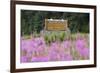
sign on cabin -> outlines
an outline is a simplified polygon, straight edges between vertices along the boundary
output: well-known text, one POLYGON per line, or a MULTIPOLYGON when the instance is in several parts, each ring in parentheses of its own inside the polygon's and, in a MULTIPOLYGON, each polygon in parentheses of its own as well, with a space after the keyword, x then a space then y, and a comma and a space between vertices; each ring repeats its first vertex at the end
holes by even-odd
POLYGON ((63 31, 67 30, 68 26, 68 24, 67 20, 59 19, 45 19, 45 30, 47 30, 58 31, 65 30, 63 31))

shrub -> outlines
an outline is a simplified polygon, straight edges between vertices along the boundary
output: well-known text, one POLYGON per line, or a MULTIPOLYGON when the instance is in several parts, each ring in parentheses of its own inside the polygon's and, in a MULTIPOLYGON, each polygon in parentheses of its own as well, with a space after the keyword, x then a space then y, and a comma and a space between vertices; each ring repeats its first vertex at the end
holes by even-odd
POLYGON ((60 41, 64 41, 65 37, 66 37, 66 33, 65 32, 61 32, 59 36, 60 41))

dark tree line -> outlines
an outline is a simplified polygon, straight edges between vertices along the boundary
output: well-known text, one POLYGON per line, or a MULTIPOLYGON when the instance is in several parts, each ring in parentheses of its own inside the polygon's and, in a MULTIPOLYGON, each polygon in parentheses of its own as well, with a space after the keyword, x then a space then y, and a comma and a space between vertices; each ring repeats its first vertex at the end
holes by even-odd
POLYGON ((44 30, 45 19, 51 19, 49 18, 56 19, 61 19, 68 20, 69 27, 72 33, 74 33, 78 31, 80 32, 89 33, 89 13, 82 13, 68 12, 60 12, 46 11, 39 11, 25 10, 21 10, 21 35, 24 34, 29 34, 35 31, 39 33, 43 28, 44 30))

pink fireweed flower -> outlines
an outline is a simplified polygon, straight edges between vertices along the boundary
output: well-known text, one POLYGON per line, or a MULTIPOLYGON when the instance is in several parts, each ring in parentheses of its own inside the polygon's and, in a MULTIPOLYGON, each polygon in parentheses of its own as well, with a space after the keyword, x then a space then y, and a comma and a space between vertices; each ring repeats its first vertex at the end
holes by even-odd
POLYGON ((42 46, 39 46, 35 49, 37 49, 37 52, 43 52, 45 50, 46 46, 44 45, 40 45, 42 46))
POLYGON ((66 40, 67 41, 63 41, 61 45, 62 45, 62 48, 66 49, 70 47, 71 46, 71 42, 66 40))
POLYGON ((42 37, 38 38, 35 38, 35 43, 39 44, 38 45, 38 46, 41 45, 45 44, 44 38, 42 37))
POLYGON ((26 40, 21 40, 21 49, 22 53, 24 51, 28 52, 26 54, 27 57, 31 57, 33 52, 36 51, 36 46, 32 45, 34 44, 34 41, 30 39, 26 40))
POLYGON ((21 56, 21 62, 28 62, 28 57, 26 56, 21 56))
POLYGON ((31 61, 34 62, 45 62, 49 61, 49 58, 47 57, 32 57, 31 61))
POLYGON ((76 42, 76 50, 79 52, 80 56, 87 57, 89 57, 89 48, 84 47, 87 45, 85 45, 86 43, 84 39, 78 39, 76 42))
POLYGON ((64 53, 61 57, 61 60, 64 61, 69 61, 73 59, 71 55, 70 54, 64 55, 64 53))
POLYGON ((85 47, 85 43, 84 39, 79 39, 77 40, 76 41, 76 49, 79 50, 85 47))
POLYGON ((80 55, 84 57, 89 57, 89 48, 84 48, 81 50, 79 50, 80 55))
POLYGON ((59 58, 59 53, 56 51, 50 50, 48 55, 50 59, 50 61, 55 61, 59 60, 60 56, 59 58))
POLYGON ((52 41, 51 46, 56 47, 57 47, 58 43, 57 42, 53 42, 52 41))
POLYGON ((36 51, 38 49, 35 49, 39 46, 38 45, 34 40, 30 39, 26 40, 22 40, 21 43, 21 48, 24 49, 24 48, 28 51, 36 51))
POLYGON ((27 48, 26 49, 27 41, 28 40, 21 40, 21 49, 26 50, 27 48))
POLYGON ((60 44, 56 42, 52 42, 54 43, 51 43, 50 48, 51 51, 55 51, 59 50, 60 47, 59 46, 60 44))
POLYGON ((37 44, 33 41, 32 40, 28 40, 27 43, 26 47, 28 52, 32 51, 36 51, 37 44))

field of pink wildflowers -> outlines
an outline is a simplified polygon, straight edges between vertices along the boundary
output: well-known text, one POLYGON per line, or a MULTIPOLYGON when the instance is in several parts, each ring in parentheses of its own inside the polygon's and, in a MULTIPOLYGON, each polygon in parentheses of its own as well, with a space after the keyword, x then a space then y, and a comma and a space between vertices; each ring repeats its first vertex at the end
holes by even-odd
POLYGON ((27 38, 21 37, 21 58, 20 56, 21 60, 19 60, 23 63, 28 62, 42 62, 57 61, 65 61, 80 60, 85 60, 89 59, 89 49, 90 51, 89 44, 89 34, 74 34, 74 38, 73 35, 69 36, 69 39, 66 39, 62 41, 53 41, 48 44, 43 36, 35 37, 27 38))

